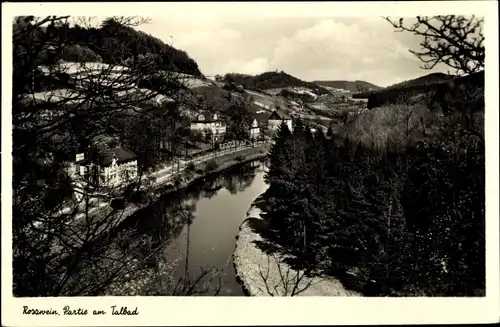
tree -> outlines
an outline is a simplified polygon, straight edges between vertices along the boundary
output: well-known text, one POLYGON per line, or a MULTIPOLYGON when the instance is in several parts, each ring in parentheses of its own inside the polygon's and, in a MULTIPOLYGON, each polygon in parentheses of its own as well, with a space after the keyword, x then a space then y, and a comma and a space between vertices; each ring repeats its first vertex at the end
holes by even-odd
POLYGON ((77 45, 72 45, 65 48, 62 53, 61 56, 63 60, 71 62, 102 62, 102 58, 89 48, 79 44, 75 44, 77 45))
POLYGON ((214 136, 211 130, 207 130, 204 135, 204 139, 206 143, 213 144, 214 140, 214 136))
POLYGON ((193 142, 197 143, 202 142, 203 138, 203 136, 199 131, 193 130, 192 130, 190 134, 190 140, 193 142))
POLYGON ((327 131, 327 135, 326 135, 328 138, 332 138, 334 134, 333 131, 332 127, 330 126, 329 126, 327 131))
POLYGON ((242 140, 249 139, 249 126, 248 124, 245 120, 239 119, 235 120, 231 120, 228 129, 229 134, 233 136, 235 138, 233 139, 242 140))
MULTIPOLYGON (((117 121, 126 124, 137 119, 142 113, 139 104, 153 100, 160 94, 177 99, 183 83, 174 73, 167 73, 156 91, 144 91, 137 88, 137 81, 152 74, 144 67, 126 67, 113 61, 113 54, 128 54, 118 41, 134 26, 145 21, 140 18, 115 18, 106 21, 103 27, 97 28, 90 25, 70 27, 66 16, 49 16, 40 18, 30 17, 16 17, 13 26, 13 100, 12 104, 13 140, 13 291, 16 296, 100 295, 110 285, 132 271, 137 272, 145 267, 146 257, 153 257, 161 244, 123 232, 113 238, 110 232, 127 216, 123 208, 92 206, 101 201, 110 201, 113 193, 120 193, 116 187, 102 182, 97 169, 90 169, 90 175, 75 178, 72 171, 75 154, 92 147, 92 138, 107 133, 127 138, 117 126, 117 121), (58 60, 64 52, 75 45, 84 45, 102 57, 104 63, 59 64, 58 60), (132 260, 142 247, 148 254, 136 262, 132 260), (69 78, 68 69, 76 70, 77 74, 69 78)), ((85 151, 86 157, 97 167, 99 155, 85 151)), ((129 42, 137 42, 137 34, 131 32, 129 42)))
POLYGON ((425 38, 420 44, 422 51, 409 50, 410 52, 419 58, 423 63, 423 69, 433 69, 437 64, 442 63, 453 69, 459 74, 471 74, 484 70, 485 49, 484 44, 483 26, 484 20, 474 16, 468 17, 452 15, 430 17, 424 16, 417 16, 416 20, 413 24, 405 25, 405 19, 401 17, 398 21, 394 21, 387 17, 385 19, 389 22, 399 31, 406 31, 425 38))

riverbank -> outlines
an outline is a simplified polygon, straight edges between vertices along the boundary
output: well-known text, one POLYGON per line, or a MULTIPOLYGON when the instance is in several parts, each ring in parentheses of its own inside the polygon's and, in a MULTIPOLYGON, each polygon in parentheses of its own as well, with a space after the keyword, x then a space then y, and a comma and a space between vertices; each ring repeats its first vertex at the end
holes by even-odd
MULTIPOLYGON (((251 207, 247 213, 247 217, 239 227, 233 259, 236 275, 244 290, 249 296, 291 296, 297 275, 296 271, 291 269, 282 259, 279 255, 269 256, 257 245, 264 240, 255 227, 263 224, 262 213, 261 209, 257 205, 257 200, 252 203, 251 207)), ((339 280, 329 276, 309 277, 304 276, 298 284, 297 290, 301 290, 305 288, 298 296, 360 296, 360 294, 346 289, 339 280)), ((304 273, 300 271, 298 273, 300 277, 304 273)))
POLYGON ((160 185, 154 189, 154 194, 155 198, 165 195, 172 192, 181 190, 198 181, 209 176, 223 171, 237 165, 264 158, 268 156, 268 149, 261 147, 257 147, 225 155, 212 159, 215 163, 215 168, 211 169, 210 170, 207 162, 199 163, 193 166, 193 171, 188 172, 184 171, 182 174, 184 178, 183 178, 178 186, 174 188, 165 189, 165 185, 160 185))
MULTIPOLYGON (((191 171, 190 173, 182 172, 183 177, 179 184, 175 187, 170 184, 166 184, 170 181, 165 179, 164 184, 158 184, 148 190, 147 189, 148 201, 141 203, 126 202, 124 208, 117 214, 113 215, 113 220, 105 223, 98 217, 110 217, 113 210, 110 204, 101 204, 98 208, 94 208, 90 213, 89 221, 78 215, 73 223, 73 228, 71 233, 67 235, 68 239, 67 241, 76 243, 75 246, 83 241, 78 235, 78 230, 86 231, 91 229, 96 237, 103 237, 107 230, 112 230, 117 228, 129 217, 133 215, 138 211, 150 205, 155 201, 168 194, 182 190, 206 177, 223 171, 237 165, 264 158, 268 155, 268 150, 263 147, 257 147, 225 155, 215 158, 216 166, 212 169, 207 169, 206 163, 200 163, 195 166, 195 171, 191 171), (95 225, 97 230, 92 230, 94 227, 87 224, 95 225)), ((60 251, 57 245, 53 247, 53 251, 60 251)))
MULTIPOLYGON (((104 290, 103 294, 111 296, 137 296, 165 294, 171 294, 169 287, 175 286, 178 282, 176 273, 180 260, 186 260, 181 253, 185 250, 179 252, 179 238, 185 239, 186 235, 181 233, 165 245, 172 246, 169 256, 165 250, 161 250, 163 254, 156 258, 157 262, 156 266, 138 269, 137 265, 142 261, 132 256, 127 263, 126 274, 119 278, 104 290), (154 281, 160 280, 164 281, 159 284, 154 281)), ((227 226, 226 230, 217 228, 211 231, 210 227, 200 227, 208 234, 202 243, 204 245, 197 251, 205 252, 204 256, 209 257, 213 255, 230 259, 234 250, 234 235, 231 231, 236 230, 242 220, 233 220, 236 215, 244 219, 245 207, 237 206, 238 215, 234 214, 235 204, 230 202, 226 206, 219 206, 221 211, 215 215, 213 210, 202 210, 200 218, 195 219, 191 227, 191 232, 197 234, 196 230, 200 228, 197 224, 211 224, 218 219, 220 225, 227 226), (217 248, 216 252, 211 251, 207 252, 206 243, 217 248), (226 252, 222 255, 216 253, 221 251, 226 252), (208 217, 214 219, 203 219, 208 217), (225 221, 230 224, 221 223, 225 221)), ((228 269, 222 276, 222 281, 217 282, 220 271, 224 271, 230 262, 228 259, 224 268, 219 267, 209 272, 203 283, 208 282, 211 278, 214 283, 210 288, 217 288, 218 284, 224 285, 220 295, 241 295, 241 288, 234 275, 228 269), (229 278, 229 282, 223 280, 229 278)), ((235 156, 230 160, 229 156, 225 158, 224 163, 210 173, 215 178, 229 174, 240 175, 240 165, 260 159, 266 153, 259 153, 255 152, 249 156, 249 152, 243 161, 235 156)), ((249 189, 238 191, 238 194, 251 191, 247 201, 251 202, 256 195, 262 192, 262 188, 258 188, 257 192, 251 190, 251 185, 249 189)), ((191 245, 188 254, 197 256, 196 239, 191 245)), ((180 196, 189 196, 194 192, 204 192, 196 186, 193 190, 188 190, 180 196)), ((209 267, 213 265, 212 261, 200 261, 199 267, 209 267)), ((129 224, 125 221, 123 229, 126 229, 129 224)), ((259 185, 265 185, 261 177, 259 185)), ((216 201, 217 195, 210 200, 216 201)), ((131 217, 133 226, 135 218, 131 217)), ((193 198, 200 199, 195 194, 193 198)), ((203 180, 208 174, 201 177, 203 180)), ((197 182, 193 180, 191 185, 197 182)))
MULTIPOLYGON (((165 187, 165 185, 158 185, 151 190, 149 196, 150 198, 148 202, 143 204, 139 204, 128 202, 122 212, 117 221, 114 222, 113 227, 117 227, 121 223, 127 218, 135 213, 139 210, 150 205, 151 203, 168 194, 182 190, 195 183, 209 176, 223 171, 237 165, 264 158, 268 155, 268 150, 264 148, 252 148, 250 149, 221 156, 214 159, 217 164, 216 168, 208 170, 205 163, 195 165, 195 170, 186 175, 186 173, 177 187, 165 187), (196 172, 202 167, 206 168, 201 172, 196 172)), ((109 205, 103 209, 110 209, 109 205)))

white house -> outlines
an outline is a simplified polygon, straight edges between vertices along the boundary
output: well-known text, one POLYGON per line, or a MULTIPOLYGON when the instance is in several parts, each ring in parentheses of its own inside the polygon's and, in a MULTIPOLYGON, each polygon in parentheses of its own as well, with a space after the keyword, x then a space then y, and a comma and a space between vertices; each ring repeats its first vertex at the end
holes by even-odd
POLYGON ((98 180, 101 185, 114 187, 123 185, 131 181, 137 177, 137 156, 129 149, 125 147, 119 147, 99 152, 96 158, 92 158, 88 154, 86 158, 85 153, 80 153, 76 154, 75 167, 74 173, 75 177, 88 177, 92 171, 96 172, 99 178, 98 180))
POLYGON ((247 123, 249 127, 249 135, 250 139, 256 139, 258 138, 260 134, 260 130, 258 122, 256 118, 252 117, 251 117, 247 119, 247 123))
POLYGON ((283 113, 278 114, 278 112, 277 111, 273 111, 273 112, 268 119, 268 126, 270 130, 274 131, 278 130, 279 126, 284 122, 288 127, 291 131, 293 129, 292 120, 292 119, 285 114, 283 113))
POLYGON ((220 119, 216 113, 212 113, 204 111, 195 116, 195 120, 191 121, 190 128, 193 131, 197 131, 205 135, 210 132, 214 140, 214 141, 218 141, 223 140, 224 136, 226 132, 226 126, 224 122, 220 119))

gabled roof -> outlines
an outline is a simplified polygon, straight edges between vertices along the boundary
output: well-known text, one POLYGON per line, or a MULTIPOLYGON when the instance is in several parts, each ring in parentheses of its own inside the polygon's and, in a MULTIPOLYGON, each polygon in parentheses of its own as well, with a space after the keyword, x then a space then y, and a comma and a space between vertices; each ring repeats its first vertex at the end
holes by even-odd
POLYGON ((267 124, 268 121, 270 117, 270 113, 268 112, 264 112, 262 113, 257 113, 255 116, 255 117, 259 123, 263 123, 267 124))
POLYGON ((216 113, 211 112, 207 110, 203 110, 197 113, 196 112, 195 118, 196 119, 191 122, 197 123, 195 122, 204 123, 208 123, 212 122, 219 121, 219 119, 215 120, 214 121, 213 116, 216 114, 218 117, 219 115, 220 114, 216 112, 216 113), (201 113, 205 118, 204 120, 199 120, 198 117, 201 113))
POLYGON ((246 116, 243 118, 245 122, 249 124, 251 126, 254 120, 256 120, 256 117, 252 116, 246 116))
POLYGON ((279 114, 277 110, 273 111, 273 112, 268 119, 271 120, 279 120, 292 119, 288 115, 283 112, 279 112, 279 114))
MULTIPOLYGON (((99 152, 98 157, 99 155, 99 166, 105 167, 110 165, 115 157, 119 163, 123 163, 135 160, 137 159, 137 156, 129 149, 125 147, 119 147, 107 150, 99 152)), ((89 163, 91 158, 85 156, 85 158, 75 163, 86 165, 85 164, 89 163)))

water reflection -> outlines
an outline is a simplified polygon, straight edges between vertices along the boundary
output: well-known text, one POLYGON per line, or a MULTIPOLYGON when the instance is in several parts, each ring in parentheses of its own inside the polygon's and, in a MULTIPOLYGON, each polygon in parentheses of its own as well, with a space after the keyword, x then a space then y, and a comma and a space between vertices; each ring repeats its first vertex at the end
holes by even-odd
MULTIPOLYGON (((235 243, 235 237, 239 226, 244 219, 251 202, 261 193, 265 190, 266 186, 263 180, 264 171, 260 161, 256 161, 235 167, 217 175, 208 176, 201 181, 184 190, 166 195, 149 207, 138 212, 127 221, 127 228, 139 237, 150 237, 153 247, 162 246, 161 256, 152 256, 150 266, 162 269, 157 261, 161 260, 168 264, 176 263, 172 273, 178 277, 194 277, 200 272, 200 268, 209 269, 214 268, 222 272, 221 277, 222 286, 221 295, 243 295, 240 285, 236 282, 232 260, 235 243)), ((209 292, 203 295, 213 295, 209 292)))

